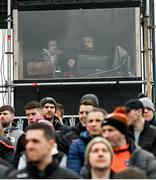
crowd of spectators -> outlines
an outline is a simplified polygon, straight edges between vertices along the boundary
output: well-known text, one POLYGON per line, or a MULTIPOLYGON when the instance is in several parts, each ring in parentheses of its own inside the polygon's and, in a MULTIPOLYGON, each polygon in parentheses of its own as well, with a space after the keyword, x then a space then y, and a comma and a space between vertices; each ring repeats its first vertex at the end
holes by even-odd
POLYGON ((24 108, 28 124, 26 128, 22 129, 18 127, 14 120, 15 118, 15 108, 9 105, 4 105, 0 107, 0 179, 156 179, 156 127, 155 110, 154 105, 150 98, 143 95, 139 95, 134 99, 128 99, 122 106, 118 106, 110 113, 101 107, 98 99, 95 94, 86 94, 80 98, 78 118, 74 126, 70 126, 64 119, 64 114, 65 110, 63 105, 56 101, 54 97, 45 97, 38 101, 33 100, 27 103, 24 108))

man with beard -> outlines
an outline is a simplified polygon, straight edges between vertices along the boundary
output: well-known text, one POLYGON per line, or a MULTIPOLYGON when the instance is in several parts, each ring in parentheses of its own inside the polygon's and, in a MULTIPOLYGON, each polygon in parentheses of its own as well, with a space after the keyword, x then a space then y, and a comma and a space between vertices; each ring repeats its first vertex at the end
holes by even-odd
POLYGON ((5 106, 1 106, 0 109, 0 121, 2 125, 5 135, 10 139, 14 147, 15 146, 16 148, 17 142, 19 138, 23 133, 23 131, 17 127, 12 126, 12 123, 14 119, 15 114, 15 110, 12 106, 8 105, 3 105, 5 106))
POLYGON ((46 120, 50 121, 53 124, 55 131, 60 132, 61 135, 63 135, 69 132, 70 130, 70 128, 68 126, 62 125, 58 118, 55 115, 57 109, 56 106, 57 104, 55 99, 51 97, 46 97, 42 99, 41 98, 40 104, 41 102, 42 110, 43 118, 46 120))

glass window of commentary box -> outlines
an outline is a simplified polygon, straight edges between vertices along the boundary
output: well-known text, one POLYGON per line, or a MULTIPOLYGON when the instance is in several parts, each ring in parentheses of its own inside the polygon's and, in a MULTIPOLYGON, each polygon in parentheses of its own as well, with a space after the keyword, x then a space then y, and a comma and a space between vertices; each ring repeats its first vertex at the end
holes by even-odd
POLYGON ((15 80, 32 79, 69 79, 90 78, 121 77, 140 77, 140 31, 139 8, 115 8, 113 9, 89 9, 67 10, 32 11, 14 11, 14 20, 16 23, 14 34, 15 38, 14 42, 15 46, 15 61, 14 74, 15 80))

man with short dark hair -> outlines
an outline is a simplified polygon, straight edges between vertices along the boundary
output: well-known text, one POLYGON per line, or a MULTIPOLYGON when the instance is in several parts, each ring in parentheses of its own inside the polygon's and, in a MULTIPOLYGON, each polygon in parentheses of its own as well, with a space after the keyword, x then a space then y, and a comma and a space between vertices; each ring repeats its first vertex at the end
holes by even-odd
POLYGON ((13 145, 14 146, 16 147, 18 139, 23 133, 23 130, 22 130, 17 127, 12 126, 12 123, 14 119, 15 115, 15 110, 12 106, 8 105, 3 105, 5 106, 1 106, 0 109, 0 121, 2 125, 4 131, 6 135, 7 136, 9 137, 13 145))
POLYGON ((60 150, 67 154, 68 154, 68 151, 71 144, 75 139, 79 138, 81 133, 86 130, 86 118, 88 114, 88 112, 99 105, 98 100, 98 98, 93 94, 87 94, 81 97, 83 98, 80 99, 79 108, 79 121, 74 125, 76 126, 72 127, 70 132, 63 136, 61 140, 60 141, 60 150))
POLYGON ((28 126, 26 130, 26 153, 28 160, 27 167, 19 171, 14 172, 9 175, 9 178, 18 179, 25 179, 23 178, 30 179, 75 179, 79 178, 78 176, 71 171, 60 167, 58 161, 54 159, 51 153, 52 148, 54 148, 55 140, 55 134, 51 127, 48 125, 44 123, 36 123, 28 126))
POLYGON ((41 104, 37 101, 31 101, 27 103, 24 108, 25 109, 25 113, 29 124, 34 123, 35 123, 40 120, 43 119, 42 113, 42 109, 41 104))

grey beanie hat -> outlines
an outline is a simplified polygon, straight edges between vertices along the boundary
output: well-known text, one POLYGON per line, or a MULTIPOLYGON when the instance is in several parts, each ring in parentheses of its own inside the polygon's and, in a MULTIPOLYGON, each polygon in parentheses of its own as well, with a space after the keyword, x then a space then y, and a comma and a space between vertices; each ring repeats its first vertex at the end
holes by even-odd
POLYGON ((88 100, 92 101, 95 107, 98 107, 99 105, 99 101, 96 95, 94 94, 86 94, 82 96, 80 100, 80 102, 85 101, 83 100, 88 100))
POLYGON ((144 97, 139 99, 141 101, 145 108, 148 108, 151 109, 154 113, 155 111, 154 105, 151 99, 147 97, 144 97))

